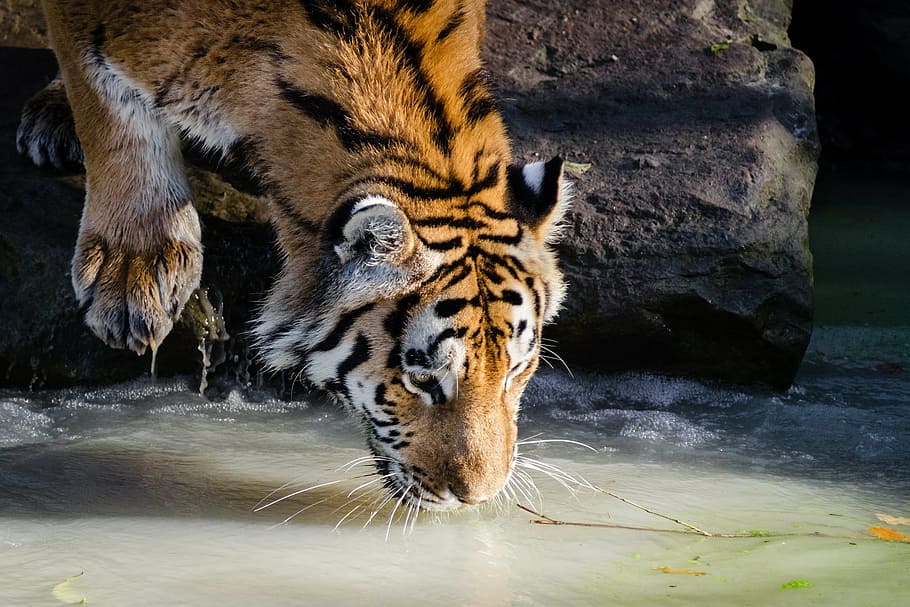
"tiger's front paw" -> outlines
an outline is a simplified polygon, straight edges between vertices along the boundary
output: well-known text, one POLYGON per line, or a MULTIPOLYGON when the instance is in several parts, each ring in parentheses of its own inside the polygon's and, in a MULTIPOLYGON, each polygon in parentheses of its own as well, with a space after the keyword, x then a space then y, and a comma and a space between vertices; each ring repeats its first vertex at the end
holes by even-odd
POLYGON ((199 285, 202 263, 202 250, 198 240, 191 241, 170 239, 153 250, 131 251, 122 246, 114 246, 98 235, 84 232, 79 237, 73 263, 73 283, 80 309, 85 311, 85 321, 93 333, 113 348, 128 348, 141 356, 149 345, 154 350, 169 333, 191 294, 199 285))

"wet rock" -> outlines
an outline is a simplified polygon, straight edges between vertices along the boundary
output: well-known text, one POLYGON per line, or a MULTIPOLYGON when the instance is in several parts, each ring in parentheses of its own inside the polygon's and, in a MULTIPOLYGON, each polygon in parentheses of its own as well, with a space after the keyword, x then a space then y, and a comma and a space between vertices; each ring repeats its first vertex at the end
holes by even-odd
MULTIPOLYGON (((786 32, 790 12, 787 0, 715 2, 711 0, 535 3, 490 0, 486 58, 520 161, 559 154, 570 160, 576 195, 569 233, 560 250, 571 292, 558 323, 547 331, 559 341, 558 352, 572 364, 603 369, 644 369, 786 386, 791 381, 808 342, 812 318, 811 267, 806 220, 818 153, 812 93, 813 67, 806 57, 790 47, 786 32)), ((68 268, 82 198, 80 178, 34 169, 15 155, 15 145, 0 146, 0 210, 6 219, 0 227, 0 288, 4 301, 0 330, 0 383, 106 381, 148 372, 148 360, 105 348, 81 326, 69 284, 68 268)), ((265 289, 276 265, 270 235, 257 200, 243 197, 205 173, 194 173, 194 186, 204 191, 206 263, 204 281, 222 292, 228 341, 226 359, 249 365, 243 335, 252 302, 265 289)), ((11 143, 20 104, 56 71, 47 55, 10 56, 6 50, 0 66, 15 92, 0 100, 0 137, 11 143)), ((178 329, 159 351, 160 372, 199 369, 198 345, 189 329, 178 329)))

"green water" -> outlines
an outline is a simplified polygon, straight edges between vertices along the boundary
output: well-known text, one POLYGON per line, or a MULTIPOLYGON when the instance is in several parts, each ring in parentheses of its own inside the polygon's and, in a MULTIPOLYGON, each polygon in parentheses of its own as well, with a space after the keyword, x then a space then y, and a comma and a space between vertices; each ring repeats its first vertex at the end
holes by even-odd
POLYGON ((820 174, 815 190, 810 218, 810 244, 815 260, 816 325, 910 326, 910 177, 885 174, 828 173, 820 174))

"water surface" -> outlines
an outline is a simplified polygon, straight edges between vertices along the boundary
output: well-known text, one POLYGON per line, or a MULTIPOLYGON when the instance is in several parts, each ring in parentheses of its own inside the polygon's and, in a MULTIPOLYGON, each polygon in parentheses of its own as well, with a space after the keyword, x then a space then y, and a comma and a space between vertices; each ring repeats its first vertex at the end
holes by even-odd
POLYGON ((589 489, 571 492, 543 474, 533 474, 540 494, 528 489, 515 500, 453 514, 421 514, 416 520, 389 504, 368 523, 373 485, 347 496, 370 479, 368 467, 338 468, 365 453, 356 422, 330 404, 280 400, 265 393, 237 389, 218 401, 197 396, 191 379, 135 382, 114 387, 0 395, 0 605, 51 606, 84 599, 94 605, 346 605, 402 603, 470 605, 807 605, 895 605, 910 596, 910 545, 876 540, 867 529, 883 525, 875 515, 910 516, 910 346, 910 329, 839 328, 818 330, 796 385, 787 393, 752 391, 654 375, 570 376, 563 370, 543 370, 528 390, 521 421, 521 436, 582 441, 596 451, 562 443, 527 445, 524 452, 627 499, 711 532, 755 535, 736 539, 618 528, 538 525, 514 501, 559 520, 683 531, 683 527, 589 489), (274 489, 293 483, 274 496, 341 479, 347 481, 315 489, 256 512, 257 505, 274 489), (782 589, 794 580, 812 587, 782 589))

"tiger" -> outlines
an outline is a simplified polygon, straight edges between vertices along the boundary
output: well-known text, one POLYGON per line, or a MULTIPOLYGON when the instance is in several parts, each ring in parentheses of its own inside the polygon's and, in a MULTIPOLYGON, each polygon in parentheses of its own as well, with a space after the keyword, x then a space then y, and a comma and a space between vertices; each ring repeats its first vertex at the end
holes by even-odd
POLYGON ((266 195, 283 264, 249 330, 262 364, 267 370, 291 372, 337 399, 360 420, 374 463, 392 496, 421 510, 449 510, 486 503, 506 489, 516 466, 519 399, 539 364, 543 326, 555 319, 567 291, 554 246, 563 230, 570 197, 561 157, 515 164, 506 127, 481 58, 486 2, 472 0, 44 0, 49 37, 61 75, 25 105, 17 137, 20 151, 37 164, 84 164, 86 193, 71 270, 76 299, 92 332, 111 347, 153 353, 169 333, 191 293, 199 286, 203 251, 199 219, 185 172, 183 143, 188 142, 245 170, 266 195))

